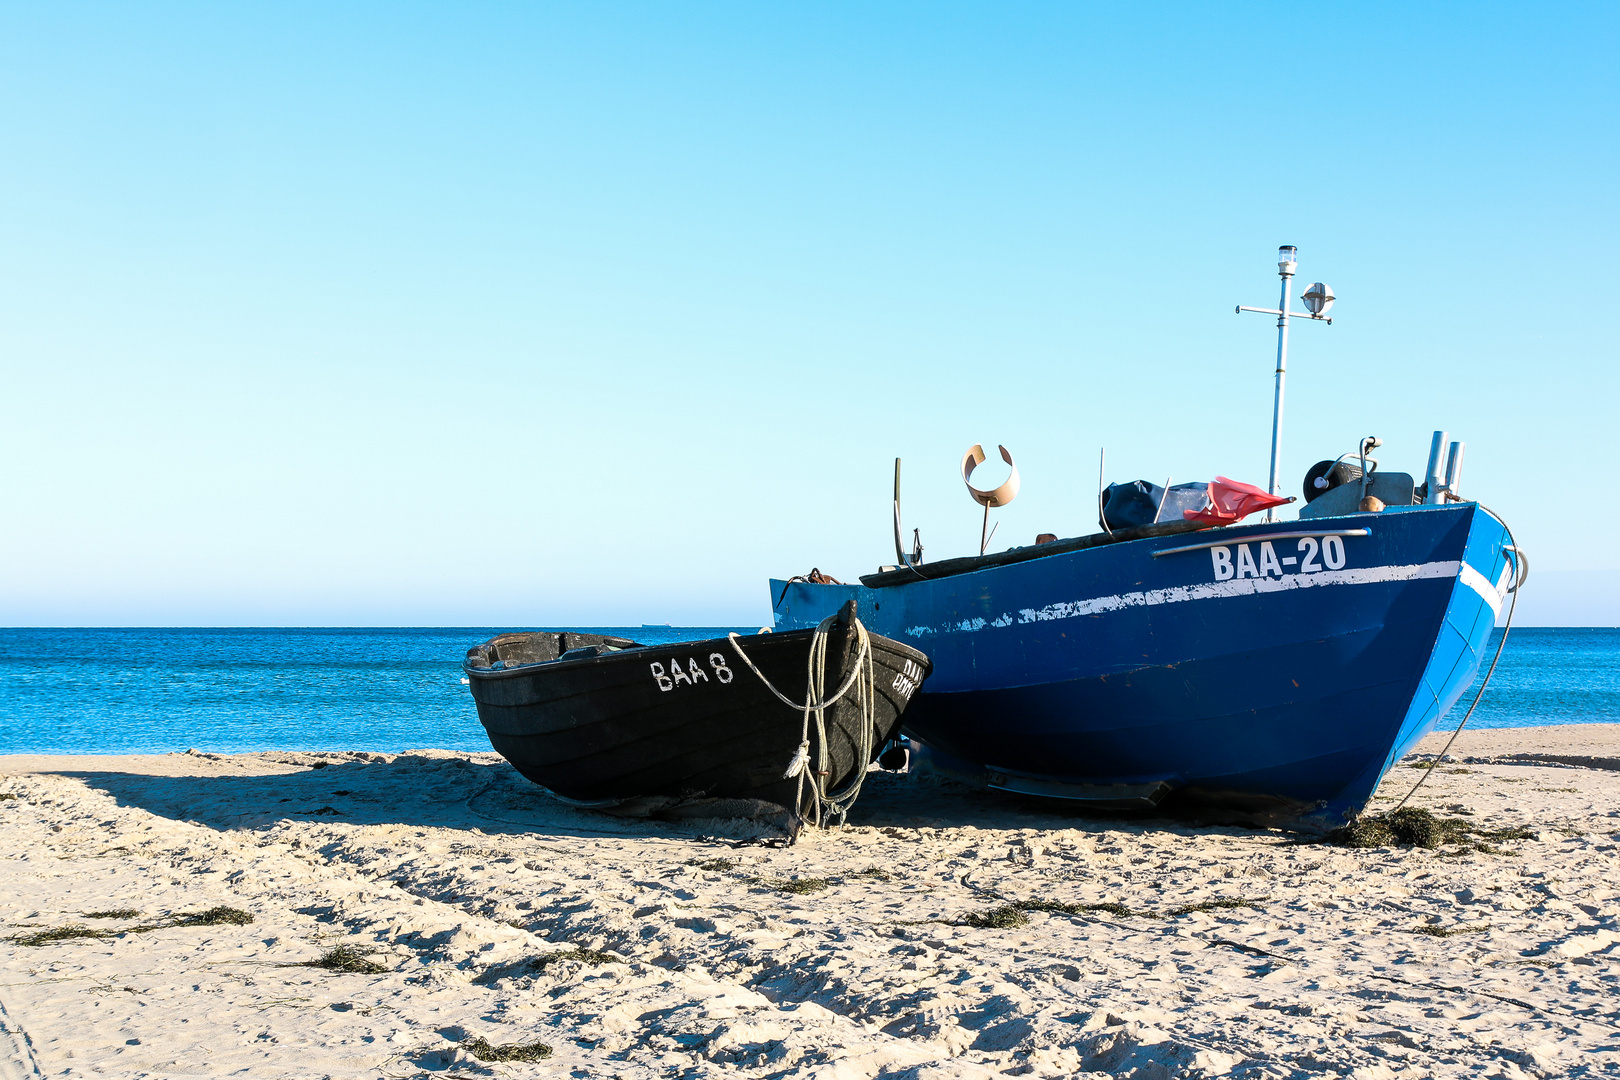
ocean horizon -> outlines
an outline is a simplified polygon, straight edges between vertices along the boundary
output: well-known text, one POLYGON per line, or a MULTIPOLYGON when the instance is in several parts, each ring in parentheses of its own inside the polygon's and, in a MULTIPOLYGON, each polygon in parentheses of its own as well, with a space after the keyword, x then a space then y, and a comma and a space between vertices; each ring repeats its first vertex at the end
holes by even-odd
MULTIPOLYGON (((504 630, 497 628, 187 628, 0 628, 0 754, 162 753, 179 751, 342 750, 397 752, 411 749, 490 750, 459 667, 467 649, 504 630)), ((1583 723, 1620 723, 1620 628, 1523 627, 1512 630, 1493 679, 1468 727, 1504 728, 1583 723)), ((755 633, 759 627, 638 626, 585 628, 653 644, 755 633)), ((1480 686, 1490 654, 1473 686, 1439 728, 1453 729, 1480 686)))

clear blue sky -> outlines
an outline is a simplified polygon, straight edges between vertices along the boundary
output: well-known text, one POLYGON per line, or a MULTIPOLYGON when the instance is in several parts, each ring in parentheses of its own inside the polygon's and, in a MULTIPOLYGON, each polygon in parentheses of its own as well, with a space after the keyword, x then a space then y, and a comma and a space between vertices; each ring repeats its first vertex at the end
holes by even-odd
POLYGON ((1006 443, 1019 458, 1024 493, 998 516, 997 546, 1093 531, 1098 445, 1108 445, 1111 479, 1266 479, 1275 329, 1233 306, 1276 303, 1275 246, 1299 244, 1301 283, 1324 278, 1339 293, 1335 325, 1295 327, 1284 448, 1286 483, 1372 432, 1385 438, 1384 467, 1420 471, 1434 427, 1469 442, 1464 491, 1504 513, 1551 582, 1620 610, 1616 457, 1620 6, 1592 5, 417 5, 7 4, 0 11, 0 208, 0 621, 9 624, 477 624, 753 623, 767 619, 766 577, 821 568, 847 579, 890 560, 891 459, 906 459, 906 514, 936 558, 973 551, 980 523, 955 473, 967 445, 1006 443))

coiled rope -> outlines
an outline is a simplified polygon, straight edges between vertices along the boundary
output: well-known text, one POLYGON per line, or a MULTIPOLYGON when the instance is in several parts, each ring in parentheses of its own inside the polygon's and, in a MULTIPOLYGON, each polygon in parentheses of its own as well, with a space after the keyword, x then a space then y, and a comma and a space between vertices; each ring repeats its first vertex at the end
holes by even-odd
MULTIPOLYGON (((1496 513, 1479 503, 1481 509, 1500 522, 1507 533, 1513 553, 1513 572, 1515 580, 1513 588, 1509 590, 1511 597, 1508 614, 1504 623, 1503 632, 1488 670, 1472 702, 1440 753, 1434 764, 1438 765, 1449 753, 1453 745, 1477 707, 1489 684, 1499 661, 1512 624, 1519 590, 1526 577, 1524 556, 1518 547, 1510 526, 1496 513)), ((1424 770, 1414 785, 1388 814, 1392 814, 1401 809, 1434 771, 1432 767, 1424 770)))
POLYGON ((809 823, 823 828, 843 824, 861 789, 872 754, 875 728, 875 671, 870 634, 858 618, 850 620, 858 645, 851 673, 831 696, 824 694, 829 632, 838 619, 836 614, 822 620, 813 633, 807 658, 807 686, 803 703, 790 699, 774 686, 744 652, 734 631, 727 636, 738 657, 782 703, 802 713, 801 742, 784 770, 783 779, 797 778, 796 811, 804 815, 806 783, 810 789, 809 823), (832 763, 824 713, 853 689, 861 713, 852 780, 843 790, 830 793, 827 789, 832 763), (812 721, 815 729, 815 766, 811 769, 812 721))

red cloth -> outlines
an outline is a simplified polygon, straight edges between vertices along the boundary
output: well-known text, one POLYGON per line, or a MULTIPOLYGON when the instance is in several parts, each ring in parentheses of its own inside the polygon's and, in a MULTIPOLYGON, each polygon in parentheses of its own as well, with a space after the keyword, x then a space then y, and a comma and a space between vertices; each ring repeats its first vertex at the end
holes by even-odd
POLYGON ((1231 480, 1221 475, 1207 485, 1210 505, 1199 511, 1183 510, 1184 518, 1213 525, 1232 524, 1255 512, 1291 502, 1291 498, 1272 495, 1256 486, 1231 480))

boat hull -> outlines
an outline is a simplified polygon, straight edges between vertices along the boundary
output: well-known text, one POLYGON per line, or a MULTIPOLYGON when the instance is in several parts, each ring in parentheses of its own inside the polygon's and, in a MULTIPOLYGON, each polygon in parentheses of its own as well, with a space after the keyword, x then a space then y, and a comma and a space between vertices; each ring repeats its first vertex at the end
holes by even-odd
POLYGON ((876 588, 772 583, 778 627, 786 629, 854 596, 879 632, 917 643, 935 660, 934 676, 905 719, 931 766, 992 788, 1118 806, 1153 806, 1166 799, 1231 807, 1249 818, 1285 819, 1307 827, 1334 827, 1361 810, 1389 766, 1435 725, 1472 681, 1510 577, 1504 527, 1474 503, 1136 539, 938 578, 876 588))
MULTIPOLYGON (((727 639, 632 648, 591 658, 549 660, 562 650, 550 644, 558 633, 504 635, 471 651, 464 667, 480 719, 494 748, 527 778, 566 800, 605 809, 633 802, 665 806, 700 799, 752 799, 774 804, 796 814, 809 810, 798 802, 810 789, 784 776, 802 740, 804 712, 783 704, 740 659, 727 639), (492 669, 498 654, 543 660, 492 669)), ((825 711, 827 770, 825 790, 836 791, 851 781, 897 732, 903 712, 928 670, 927 657, 913 649, 871 634, 875 696, 870 738, 865 737, 866 720, 853 691, 825 711)), ((738 644, 763 675, 787 696, 803 700, 812 631, 741 637, 738 644)), ((825 677, 827 694, 838 688, 856 665, 858 638, 847 625, 835 624, 829 633, 825 677)), ((594 644, 592 635, 567 634, 566 647, 594 644)), ((821 738, 812 730, 812 763, 821 738)))

